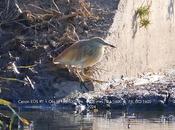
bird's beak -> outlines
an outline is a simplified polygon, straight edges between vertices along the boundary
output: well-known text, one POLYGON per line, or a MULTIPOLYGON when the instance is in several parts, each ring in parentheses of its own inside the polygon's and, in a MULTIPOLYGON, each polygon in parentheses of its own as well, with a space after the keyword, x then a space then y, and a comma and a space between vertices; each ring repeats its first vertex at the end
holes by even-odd
POLYGON ((103 45, 109 46, 113 48, 116 48, 116 46, 110 44, 105 42, 105 44, 103 45))

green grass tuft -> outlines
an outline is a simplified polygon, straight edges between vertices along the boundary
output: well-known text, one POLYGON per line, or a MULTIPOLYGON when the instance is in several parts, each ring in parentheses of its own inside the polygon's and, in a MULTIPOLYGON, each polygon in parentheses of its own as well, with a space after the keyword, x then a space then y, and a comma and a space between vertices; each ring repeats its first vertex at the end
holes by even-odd
POLYGON ((146 5, 144 6, 140 6, 135 12, 136 16, 138 17, 140 21, 139 20, 140 27, 142 27, 147 28, 148 26, 149 24, 150 26, 150 22, 151 23, 149 18, 150 12, 150 5, 146 5))
POLYGON ((143 6, 139 7, 136 11, 136 15, 138 15, 141 19, 145 17, 149 16, 150 12, 150 6, 143 6))
POLYGON ((150 20, 148 19, 141 19, 140 22, 140 27, 142 27, 147 28, 150 23, 150 20))

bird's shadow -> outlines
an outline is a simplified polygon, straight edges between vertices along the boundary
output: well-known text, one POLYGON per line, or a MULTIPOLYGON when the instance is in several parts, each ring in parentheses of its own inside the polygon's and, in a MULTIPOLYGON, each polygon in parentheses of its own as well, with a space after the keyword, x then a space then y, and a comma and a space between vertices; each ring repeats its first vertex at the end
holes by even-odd
MULTIPOLYGON (((91 91, 95 90, 94 89, 94 85, 92 81, 86 81, 84 82, 80 81, 78 77, 74 74, 69 72, 67 68, 60 68, 56 65, 50 64, 46 67, 48 68, 45 67, 47 73, 42 75, 45 75, 46 78, 44 79, 49 79, 46 81, 47 80, 43 80, 47 83, 45 86, 41 87, 39 87, 38 95, 40 95, 43 97, 55 97, 59 99, 66 97, 70 95, 78 92, 79 93, 83 93, 91 91), (49 78, 46 77, 51 77, 49 78)), ((44 82, 40 83, 43 84, 43 83, 44 82)), ((43 71, 42 73, 44 73, 43 71)), ((41 86, 40 84, 39 86, 41 86)))

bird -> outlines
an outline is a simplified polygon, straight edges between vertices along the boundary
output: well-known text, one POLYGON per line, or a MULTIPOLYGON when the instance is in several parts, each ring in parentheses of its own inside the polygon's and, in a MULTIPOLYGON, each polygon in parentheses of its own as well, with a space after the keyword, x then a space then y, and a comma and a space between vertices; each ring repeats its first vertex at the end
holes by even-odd
MULTIPOLYGON (((103 39, 99 37, 95 37, 88 39, 80 40, 76 42, 59 54, 54 58, 53 59, 53 63, 56 64, 62 64, 80 69, 82 70, 82 75, 87 78, 91 80, 98 81, 98 80, 93 79, 84 74, 83 69, 89 67, 93 66, 94 65, 100 61, 101 61, 102 58, 104 54, 105 46, 110 46, 108 47, 116 48, 115 46, 108 43, 103 39)), ((84 80, 80 74, 81 73, 77 71, 77 75, 82 82, 84 82, 84 80)))

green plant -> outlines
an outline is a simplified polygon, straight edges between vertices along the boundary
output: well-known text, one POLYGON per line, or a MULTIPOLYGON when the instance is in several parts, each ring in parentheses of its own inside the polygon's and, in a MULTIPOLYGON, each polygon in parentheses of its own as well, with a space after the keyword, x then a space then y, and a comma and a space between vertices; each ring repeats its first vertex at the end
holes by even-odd
POLYGON ((2 120, 0 120, 0 128, 1 130, 4 126, 2 125, 4 125, 2 120))
POLYGON ((15 121, 15 118, 18 117, 14 114, 13 114, 10 119, 9 130, 12 130, 13 125, 15 121))
POLYGON ((135 12, 136 15, 139 19, 139 23, 141 28, 142 27, 147 28, 150 23, 151 23, 149 18, 150 12, 150 5, 146 5, 144 6, 140 6, 135 12))
POLYGON ((145 17, 149 16, 150 12, 150 6, 146 5, 148 6, 143 6, 139 7, 136 11, 136 15, 138 15, 141 19, 145 17))
MULTIPOLYGON (((29 121, 26 119, 20 116, 12 107, 12 103, 6 100, 2 99, 0 99, 0 105, 6 106, 7 107, 11 110, 13 114, 12 114, 9 126, 9 130, 12 130, 12 126, 16 117, 25 125, 30 125, 29 121)), ((3 121, 0 121, 0 125, 3 124, 3 121)))
POLYGON ((150 20, 148 19, 141 19, 140 22, 140 27, 142 27, 147 28, 150 23, 150 20))

